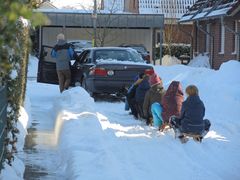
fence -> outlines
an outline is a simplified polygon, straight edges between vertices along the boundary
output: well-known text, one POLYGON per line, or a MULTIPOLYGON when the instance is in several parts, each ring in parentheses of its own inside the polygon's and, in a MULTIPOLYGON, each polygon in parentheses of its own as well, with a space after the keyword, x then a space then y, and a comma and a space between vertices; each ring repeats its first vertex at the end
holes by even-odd
POLYGON ((0 171, 2 170, 3 166, 3 162, 5 159, 6 150, 5 147, 5 139, 7 135, 6 129, 7 121, 6 119, 7 115, 7 88, 4 86, 0 86, 0 171))

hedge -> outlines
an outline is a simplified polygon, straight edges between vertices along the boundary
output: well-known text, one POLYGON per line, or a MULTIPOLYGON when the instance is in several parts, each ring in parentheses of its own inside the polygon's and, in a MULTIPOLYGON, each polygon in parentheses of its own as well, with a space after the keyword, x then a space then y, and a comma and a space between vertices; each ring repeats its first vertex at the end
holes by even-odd
POLYGON ((33 26, 45 23, 45 19, 42 14, 37 13, 33 13, 32 8, 36 6, 38 1, 36 0, 31 0, 27 1, 23 0, 11 0, 13 1, 0 0, 0 44, 0 86, 7 86, 7 99, 8 103, 7 112, 7 127, 6 129, 7 133, 7 137, 5 137, 5 146, 6 152, 5 157, 9 165, 11 165, 14 155, 17 150, 16 148, 17 138, 16 134, 18 134, 17 123, 19 116, 19 112, 20 106, 23 106, 25 96, 26 88, 27 74, 28 60, 30 45, 29 31, 30 27, 30 20, 33 26))
MULTIPOLYGON (((169 55, 174 56, 178 58, 182 55, 186 55, 190 56, 190 52, 191 46, 187 44, 171 44, 169 47, 167 44, 163 44, 162 48, 163 50, 163 56, 165 55, 169 55)), ((159 47, 157 47, 156 50, 156 58, 158 59, 160 57, 159 54, 160 50, 159 52, 159 47)))

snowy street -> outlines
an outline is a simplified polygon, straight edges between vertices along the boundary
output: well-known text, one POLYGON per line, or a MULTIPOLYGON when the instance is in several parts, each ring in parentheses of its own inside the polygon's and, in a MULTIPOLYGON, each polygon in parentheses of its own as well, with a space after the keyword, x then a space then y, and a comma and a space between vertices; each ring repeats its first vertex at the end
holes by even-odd
POLYGON ((32 81, 28 81, 27 90, 27 112, 31 112, 28 128, 35 128, 34 144, 26 149, 24 155, 19 156, 26 164, 26 172, 37 166, 40 172, 34 172, 42 179, 110 179, 128 180, 137 179, 160 179, 176 180, 192 179, 201 180, 212 179, 221 180, 230 179, 235 180, 240 179, 239 131, 240 101, 239 95, 240 83, 235 73, 239 72, 239 62, 228 62, 218 71, 201 68, 195 68, 179 65, 168 67, 156 66, 155 71, 163 78, 165 89, 173 79, 181 81, 184 88, 189 84, 194 83, 200 88, 200 96, 206 105, 206 118, 210 119, 212 123, 211 129, 201 144, 190 139, 185 145, 175 139, 171 130, 161 133, 152 127, 146 126, 144 122, 135 119, 124 110, 124 102, 94 102, 84 89, 77 87, 60 94, 57 85, 42 84, 32 81))

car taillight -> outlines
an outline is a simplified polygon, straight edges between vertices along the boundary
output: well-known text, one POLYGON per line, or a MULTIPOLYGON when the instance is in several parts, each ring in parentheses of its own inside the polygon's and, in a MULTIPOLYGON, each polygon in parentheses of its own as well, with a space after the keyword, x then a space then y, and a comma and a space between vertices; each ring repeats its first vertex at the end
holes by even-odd
POLYGON ((103 68, 94 68, 90 70, 89 75, 94 75, 103 76, 107 76, 107 70, 106 70, 103 68))
POLYGON ((151 76, 153 73, 154 75, 154 69, 150 68, 152 69, 146 69, 144 73, 145 74, 151 76))

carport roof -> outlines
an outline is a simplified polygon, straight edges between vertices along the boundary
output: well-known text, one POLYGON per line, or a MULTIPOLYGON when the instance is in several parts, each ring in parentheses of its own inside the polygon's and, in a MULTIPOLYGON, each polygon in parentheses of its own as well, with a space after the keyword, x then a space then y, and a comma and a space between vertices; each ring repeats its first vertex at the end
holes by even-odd
MULTIPOLYGON (((164 25, 164 15, 162 14, 117 14, 101 13, 97 15, 97 27, 120 28, 158 28, 163 29, 164 25)), ((38 9, 37 12, 41 12, 47 16, 50 21, 50 22, 49 26, 82 27, 88 28, 92 28, 93 26, 93 22, 92 13, 90 12, 86 12, 75 10, 60 10, 56 9, 56 10, 51 9, 47 10, 46 9, 42 10, 38 9)))

